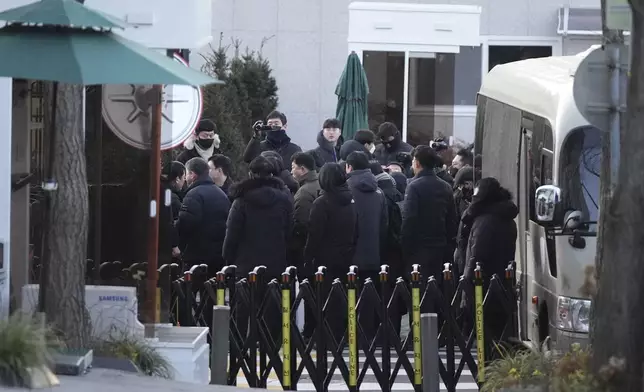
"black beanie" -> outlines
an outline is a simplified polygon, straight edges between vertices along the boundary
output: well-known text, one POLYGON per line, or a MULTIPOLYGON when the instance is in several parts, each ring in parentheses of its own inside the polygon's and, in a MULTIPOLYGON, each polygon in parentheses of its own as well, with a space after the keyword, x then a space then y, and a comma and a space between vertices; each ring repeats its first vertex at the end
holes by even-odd
POLYGON ((217 128, 215 124, 212 120, 206 119, 202 119, 199 123, 198 127, 197 127, 196 132, 197 136, 200 132, 217 132, 217 128))

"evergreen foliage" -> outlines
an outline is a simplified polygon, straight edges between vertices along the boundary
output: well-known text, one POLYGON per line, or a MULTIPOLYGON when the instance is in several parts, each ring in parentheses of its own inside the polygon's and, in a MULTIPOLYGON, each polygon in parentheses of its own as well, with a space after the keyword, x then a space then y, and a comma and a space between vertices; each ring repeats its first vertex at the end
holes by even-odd
POLYGON ((210 118, 216 123, 221 141, 220 148, 224 154, 230 157, 233 162, 234 170, 233 176, 236 181, 245 176, 247 170, 242 158, 245 147, 252 136, 252 124, 258 120, 263 119, 278 106, 277 84, 268 60, 261 55, 261 48, 257 52, 246 49, 244 53, 240 54, 241 41, 236 40, 230 45, 222 45, 221 40, 218 48, 211 47, 209 52, 202 55, 205 63, 202 70, 224 82, 224 85, 212 85, 204 87, 204 107, 203 118, 210 118))

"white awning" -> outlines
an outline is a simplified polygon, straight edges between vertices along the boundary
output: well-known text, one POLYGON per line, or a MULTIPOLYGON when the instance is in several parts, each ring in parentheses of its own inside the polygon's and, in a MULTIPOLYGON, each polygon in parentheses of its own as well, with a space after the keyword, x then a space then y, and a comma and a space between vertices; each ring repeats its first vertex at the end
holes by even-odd
MULTIPOLYGON (((601 8, 583 8, 564 6, 559 9, 558 14, 558 21, 557 34, 564 36, 602 36, 602 29, 601 8)), ((629 31, 623 34, 630 35, 629 31)))

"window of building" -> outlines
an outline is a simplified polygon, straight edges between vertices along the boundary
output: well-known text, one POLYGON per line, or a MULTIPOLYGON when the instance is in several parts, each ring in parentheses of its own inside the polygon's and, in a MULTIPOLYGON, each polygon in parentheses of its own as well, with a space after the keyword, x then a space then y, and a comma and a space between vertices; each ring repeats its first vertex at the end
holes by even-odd
POLYGON ((517 46, 495 45, 489 45, 488 70, 491 70, 494 66, 511 62, 533 58, 548 57, 553 55, 552 46, 517 46))
POLYGON ((402 130, 403 116, 403 104, 405 53, 401 52, 369 51, 363 52, 363 65, 368 81, 370 92, 368 96, 368 110, 369 126, 371 130, 377 131, 378 126, 384 122, 393 122, 398 128, 402 130))

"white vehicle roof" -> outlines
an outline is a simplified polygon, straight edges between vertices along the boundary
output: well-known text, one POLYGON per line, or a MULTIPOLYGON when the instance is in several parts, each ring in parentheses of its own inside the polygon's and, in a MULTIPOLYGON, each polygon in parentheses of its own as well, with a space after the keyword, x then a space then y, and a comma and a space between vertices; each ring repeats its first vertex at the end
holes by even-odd
POLYGON ((581 61, 598 46, 593 46, 586 51, 572 56, 557 56, 524 60, 496 66, 484 77, 479 93, 485 96, 537 115, 549 120, 556 134, 563 136, 559 132, 568 132, 574 127, 588 124, 586 120, 582 117, 574 103, 572 88, 574 74, 581 61), (561 121, 565 115, 565 121, 561 121))

